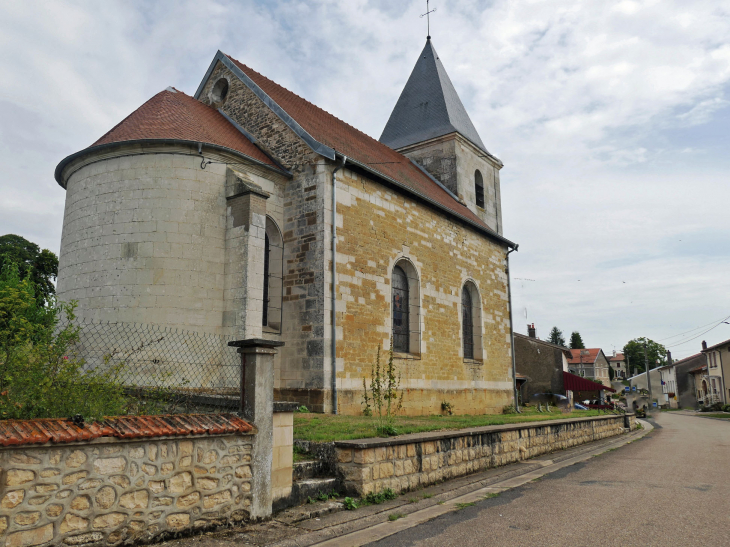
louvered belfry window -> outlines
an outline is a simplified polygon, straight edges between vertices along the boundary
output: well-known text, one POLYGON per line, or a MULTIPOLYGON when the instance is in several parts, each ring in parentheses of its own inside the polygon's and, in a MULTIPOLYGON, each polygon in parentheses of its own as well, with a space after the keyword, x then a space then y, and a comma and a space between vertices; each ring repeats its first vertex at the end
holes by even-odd
POLYGON ((401 267, 395 266, 393 271, 392 282, 392 307, 393 311, 392 322, 393 350, 397 352, 409 353, 409 288, 407 276, 401 267))
POLYGON ((467 287, 464 287, 462 293, 462 312, 463 334, 463 343, 464 359, 474 359, 474 347, 473 324, 473 320, 472 299, 469 291, 467 287))
POLYGON ((479 170, 475 170, 475 187, 476 205, 479 207, 484 208, 485 204, 484 195, 484 188, 483 179, 482 175, 479 170))

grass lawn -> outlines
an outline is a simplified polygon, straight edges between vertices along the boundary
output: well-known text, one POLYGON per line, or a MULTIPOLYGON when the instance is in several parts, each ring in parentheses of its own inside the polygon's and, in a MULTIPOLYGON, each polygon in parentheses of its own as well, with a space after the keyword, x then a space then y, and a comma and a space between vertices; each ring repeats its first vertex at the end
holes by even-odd
MULTIPOLYGON (((451 430, 484 426, 595 416, 605 414, 598 410, 574 411, 565 414, 555 409, 551 414, 539 413, 533 408, 524 408, 522 414, 462 415, 444 416, 438 415, 406 417, 398 417, 395 427, 399 434, 404 434, 444 430, 451 430)), ((311 413, 294 413, 294 439, 323 442, 377 437, 375 418, 362 416, 352 416, 311 413)))
MULTIPOLYGON (((715 418, 728 419, 730 420, 730 413, 698 413, 697 415, 701 417, 715 418)), ((295 427, 295 432, 296 430, 296 425, 295 427)))

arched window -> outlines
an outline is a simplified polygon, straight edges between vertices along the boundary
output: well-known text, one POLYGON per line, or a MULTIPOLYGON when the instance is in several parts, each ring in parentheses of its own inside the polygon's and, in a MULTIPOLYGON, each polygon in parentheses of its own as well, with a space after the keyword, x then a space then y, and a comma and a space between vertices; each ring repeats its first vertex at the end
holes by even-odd
POLYGON ((476 205, 479 207, 484 208, 485 204, 484 195, 484 186, 482 174, 479 170, 476 170, 474 175, 475 179, 475 185, 476 205))
POLYGON ((268 309, 269 295, 270 273, 270 266, 269 262, 270 256, 270 240, 268 234, 265 234, 264 270, 263 303, 264 301, 263 309, 262 322, 263 326, 268 326, 268 309))
POLYGON ((480 361, 484 359, 484 351, 482 341, 482 323, 481 300, 477 287, 473 281, 467 281, 462 288, 461 303, 462 335, 462 344, 463 358, 467 360, 475 360, 480 361))
POLYGON ((283 285, 282 281, 283 261, 283 241, 277 225, 271 218, 267 217, 266 222, 264 249, 264 270, 262 324, 269 329, 275 331, 281 332, 282 304, 282 296, 283 285))
POLYGON ((409 331, 409 300, 410 300, 408 279, 403 269, 399 266, 395 266, 393 272, 392 301, 393 311, 392 320, 393 350, 399 352, 408 353, 410 348, 409 331))
POLYGON ((462 295, 463 346, 464 358, 467 359, 474 359, 474 343, 473 328, 472 305, 471 295, 469 290, 463 290, 462 295))
POLYGON ((420 289, 417 269, 408 259, 399 259, 393 268, 392 275, 392 332, 393 350, 399 353, 420 354, 421 343, 420 338, 420 289))

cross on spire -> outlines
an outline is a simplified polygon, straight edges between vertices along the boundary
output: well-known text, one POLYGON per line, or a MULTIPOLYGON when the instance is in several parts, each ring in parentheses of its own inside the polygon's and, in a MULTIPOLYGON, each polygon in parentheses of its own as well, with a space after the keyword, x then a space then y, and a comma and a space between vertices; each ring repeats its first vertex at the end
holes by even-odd
POLYGON ((425 16, 427 17, 427 31, 428 29, 427 39, 431 39, 430 32, 430 13, 435 12, 436 8, 432 9, 434 10, 429 10, 429 0, 426 0, 427 6, 427 12, 419 16, 421 17, 421 18, 425 16))

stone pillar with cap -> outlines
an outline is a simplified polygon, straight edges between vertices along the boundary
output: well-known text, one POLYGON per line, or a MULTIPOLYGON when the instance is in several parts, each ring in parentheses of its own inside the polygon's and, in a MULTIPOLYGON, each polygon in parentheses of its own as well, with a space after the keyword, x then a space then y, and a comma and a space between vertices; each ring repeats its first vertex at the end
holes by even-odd
POLYGON ((257 428, 252 453, 252 470, 250 519, 259 520, 270 517, 272 512, 272 491, 271 478, 273 454, 274 371, 274 357, 277 352, 276 348, 284 345, 283 341, 267 340, 255 338, 229 342, 229 346, 236 347, 242 358, 241 381, 241 415, 257 428))

